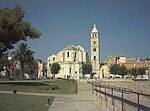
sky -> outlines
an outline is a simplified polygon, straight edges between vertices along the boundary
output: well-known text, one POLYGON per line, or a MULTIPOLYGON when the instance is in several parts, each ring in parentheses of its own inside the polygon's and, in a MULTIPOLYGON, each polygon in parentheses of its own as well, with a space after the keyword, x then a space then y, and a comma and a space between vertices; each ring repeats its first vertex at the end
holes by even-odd
POLYGON ((28 40, 27 42, 30 48, 36 53, 35 58, 44 60, 45 62, 47 59, 47 57, 57 53, 62 50, 69 45, 80 45, 85 48, 90 56, 90 33, 95 23, 100 35, 100 58, 101 62, 105 61, 108 55, 124 55, 128 57, 145 58, 150 58, 150 0, 0 0, 0 8, 13 8, 16 4, 20 4, 25 10, 25 15, 24 20, 29 22, 43 34, 39 39, 33 40, 28 40))

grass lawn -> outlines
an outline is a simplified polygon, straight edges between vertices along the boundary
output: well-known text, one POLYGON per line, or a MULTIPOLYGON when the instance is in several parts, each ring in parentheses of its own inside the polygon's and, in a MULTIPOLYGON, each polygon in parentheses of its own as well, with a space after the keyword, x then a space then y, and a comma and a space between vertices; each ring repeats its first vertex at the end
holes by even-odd
POLYGON ((76 86, 77 85, 75 80, 58 79, 53 79, 55 80, 34 80, 30 81, 32 80, 24 81, 15 81, 9 82, 11 81, 5 82, 0 81, 0 90, 12 91, 13 90, 21 91, 26 92, 41 92, 55 94, 73 94, 77 93, 76 86))
POLYGON ((6 94, 0 94, 0 111, 47 111, 49 107, 48 102, 48 97, 51 101, 52 102, 54 98, 54 97, 37 96, 23 95, 7 94, 6 94))

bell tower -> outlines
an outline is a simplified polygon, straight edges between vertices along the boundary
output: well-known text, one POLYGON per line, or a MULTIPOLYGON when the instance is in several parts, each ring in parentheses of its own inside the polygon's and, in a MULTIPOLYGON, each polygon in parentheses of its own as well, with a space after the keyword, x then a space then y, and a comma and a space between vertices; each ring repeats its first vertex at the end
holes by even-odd
POLYGON ((91 32, 90 42, 91 54, 91 61, 92 69, 92 73, 96 74, 98 77, 99 75, 100 69, 99 71, 100 67, 100 55, 99 40, 99 34, 95 24, 94 25, 94 26, 91 32))

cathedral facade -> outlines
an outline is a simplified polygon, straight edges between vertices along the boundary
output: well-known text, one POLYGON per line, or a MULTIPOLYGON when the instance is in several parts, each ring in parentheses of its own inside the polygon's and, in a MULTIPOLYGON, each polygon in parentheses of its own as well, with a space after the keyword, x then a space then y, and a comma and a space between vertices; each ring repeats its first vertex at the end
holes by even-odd
POLYGON ((59 52, 55 55, 49 56, 47 60, 48 66, 47 65, 48 69, 48 75, 51 76, 52 76, 51 71, 50 71, 52 63, 56 62, 59 63, 61 68, 58 74, 56 74, 56 78, 58 77, 65 78, 69 77, 72 78, 79 79, 79 77, 82 77, 82 72, 81 68, 83 63, 87 63, 88 62, 88 58, 87 51, 82 47, 78 45, 79 46, 75 46, 71 45, 65 48, 61 51, 59 52))

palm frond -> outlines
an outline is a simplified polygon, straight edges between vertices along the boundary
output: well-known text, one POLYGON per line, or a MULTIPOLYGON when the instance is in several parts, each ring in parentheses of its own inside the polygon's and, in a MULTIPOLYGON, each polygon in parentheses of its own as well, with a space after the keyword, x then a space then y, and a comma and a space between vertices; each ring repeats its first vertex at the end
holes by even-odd
POLYGON ((27 65, 29 64, 27 63, 31 63, 31 62, 36 60, 34 59, 33 54, 36 53, 32 51, 31 52, 30 47, 28 47, 27 43, 23 43, 23 42, 19 44, 17 49, 15 50, 17 51, 12 52, 11 55, 13 55, 12 58, 12 60, 16 61, 20 61, 22 70, 22 75, 24 72, 24 65, 28 64, 27 65))

